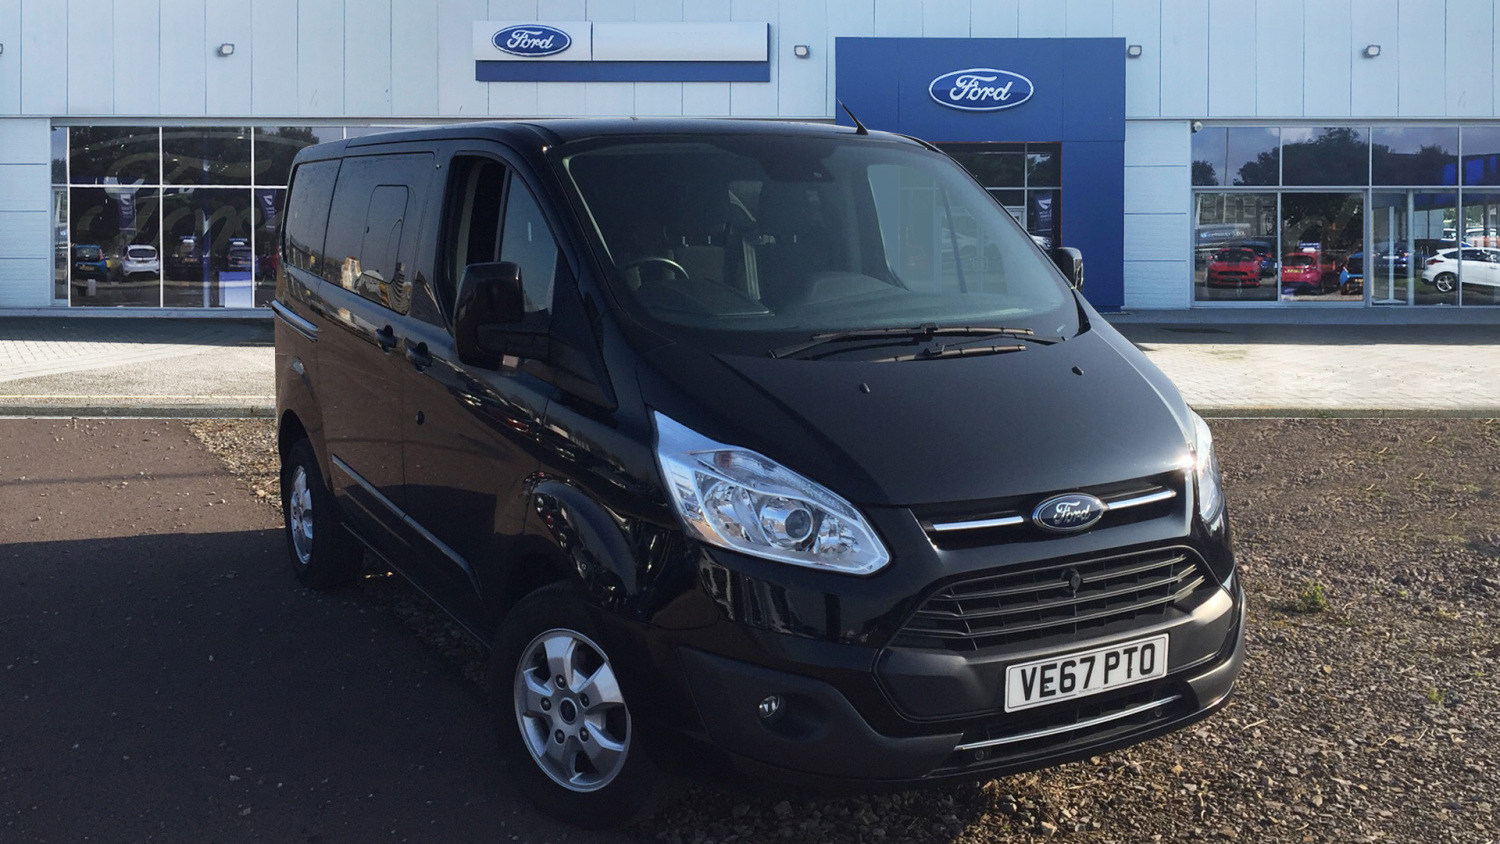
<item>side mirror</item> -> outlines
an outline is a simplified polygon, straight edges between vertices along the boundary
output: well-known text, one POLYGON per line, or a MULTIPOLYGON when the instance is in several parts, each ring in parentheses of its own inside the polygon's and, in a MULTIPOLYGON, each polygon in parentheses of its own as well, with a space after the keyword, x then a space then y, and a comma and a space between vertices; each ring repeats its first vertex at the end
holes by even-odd
POLYGON ((498 262, 467 265, 459 285, 455 314, 455 344, 460 360, 465 364, 495 368, 506 350, 489 348, 492 344, 484 342, 492 332, 484 329, 500 328, 519 325, 526 316, 520 266, 511 262, 498 262))
POLYGON ((1084 271, 1083 258, 1079 249, 1068 247, 1057 247, 1051 251, 1050 256, 1074 290, 1082 290, 1084 282, 1084 271))

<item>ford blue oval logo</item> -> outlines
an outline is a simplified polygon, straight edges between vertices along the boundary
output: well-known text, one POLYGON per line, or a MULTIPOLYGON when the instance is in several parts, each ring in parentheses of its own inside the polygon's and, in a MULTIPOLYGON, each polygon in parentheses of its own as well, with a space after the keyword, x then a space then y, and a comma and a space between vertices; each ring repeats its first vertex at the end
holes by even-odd
POLYGON ((1034 85, 1027 77, 1008 71, 989 68, 971 68, 951 72, 937 77, 929 84, 929 92, 933 100, 947 107, 969 111, 991 111, 1015 107, 1027 101, 1034 92, 1034 85))
POLYGON ((1068 532, 1082 530, 1091 526, 1101 519, 1107 508, 1101 500, 1091 495, 1074 493, 1068 495, 1056 496, 1041 503, 1035 510, 1032 519, 1039 527, 1056 532, 1068 532))
POLYGON ((493 35, 492 42, 496 48, 508 54, 531 58, 553 55, 567 50, 571 44, 571 38, 565 31, 549 26, 533 24, 511 26, 500 30, 493 35))

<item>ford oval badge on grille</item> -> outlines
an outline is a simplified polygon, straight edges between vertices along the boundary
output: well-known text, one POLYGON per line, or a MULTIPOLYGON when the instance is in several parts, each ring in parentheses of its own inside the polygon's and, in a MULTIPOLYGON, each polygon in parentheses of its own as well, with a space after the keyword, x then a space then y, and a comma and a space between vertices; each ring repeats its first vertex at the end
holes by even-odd
POLYGON ((572 40, 568 33, 560 29, 540 24, 510 26, 500 30, 493 35, 492 42, 497 49, 512 55, 531 58, 543 57, 563 52, 571 46, 572 40))
POLYGON ((1101 519, 1107 508, 1101 500, 1091 495, 1080 493, 1052 497, 1042 503, 1033 511, 1032 519, 1039 527, 1056 532, 1070 532, 1082 530, 1093 525, 1101 519))

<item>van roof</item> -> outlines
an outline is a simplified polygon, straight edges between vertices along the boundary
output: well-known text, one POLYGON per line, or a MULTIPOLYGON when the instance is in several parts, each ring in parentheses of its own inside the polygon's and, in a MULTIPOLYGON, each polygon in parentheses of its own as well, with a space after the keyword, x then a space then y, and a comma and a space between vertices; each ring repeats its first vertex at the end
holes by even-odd
MULTIPOLYGON (((739 135, 784 135, 818 137, 855 137, 855 128, 826 123, 709 118, 560 118, 554 119, 471 123, 401 129, 315 145, 298 152, 298 160, 336 158, 350 150, 387 144, 464 139, 488 139, 506 142, 513 146, 538 148, 590 138, 663 135, 716 135, 729 133, 739 135)), ((927 146, 918 141, 891 133, 870 132, 869 137, 927 146)))

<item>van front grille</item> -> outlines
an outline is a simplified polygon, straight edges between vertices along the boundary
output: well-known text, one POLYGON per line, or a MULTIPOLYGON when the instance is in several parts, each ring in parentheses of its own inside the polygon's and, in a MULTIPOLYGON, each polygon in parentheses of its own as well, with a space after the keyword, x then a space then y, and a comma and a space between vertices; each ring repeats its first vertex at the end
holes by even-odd
POLYGON ((1196 592, 1215 588, 1200 557, 1189 548, 1177 547, 1107 557, 1018 567, 951 584, 927 599, 892 641, 892 646, 949 650, 965 652, 1059 636, 1075 636, 1130 621, 1162 617, 1176 605, 1193 597, 1196 592))

